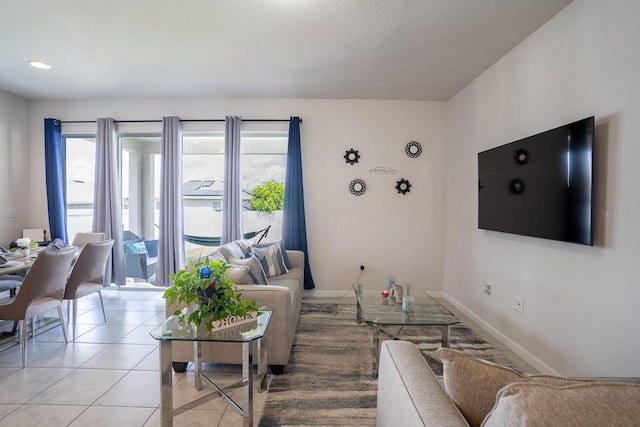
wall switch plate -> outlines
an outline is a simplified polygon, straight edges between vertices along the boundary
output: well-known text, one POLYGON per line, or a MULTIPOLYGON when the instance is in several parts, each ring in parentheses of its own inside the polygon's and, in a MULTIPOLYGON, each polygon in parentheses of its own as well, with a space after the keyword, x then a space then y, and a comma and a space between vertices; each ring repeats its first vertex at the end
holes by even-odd
POLYGON ((15 208, 7 208, 7 217, 9 218, 13 218, 17 217, 17 209, 15 208))

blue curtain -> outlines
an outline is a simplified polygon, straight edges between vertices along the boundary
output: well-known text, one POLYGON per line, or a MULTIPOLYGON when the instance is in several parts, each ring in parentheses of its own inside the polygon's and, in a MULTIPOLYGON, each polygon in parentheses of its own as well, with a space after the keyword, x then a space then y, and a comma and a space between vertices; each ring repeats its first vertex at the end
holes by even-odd
POLYGON ((300 132, 300 117, 291 117, 289 127, 285 183, 282 235, 286 249, 299 250, 305 252, 304 281, 304 289, 314 289, 315 287, 310 268, 307 244, 303 186, 300 132))
POLYGON ((51 240, 58 238, 68 242, 66 222, 66 217, 64 187, 66 171, 65 168, 66 164, 65 153, 62 146, 61 129, 61 124, 59 120, 49 118, 44 119, 45 137, 45 157, 46 185, 48 209, 50 236, 51 240))

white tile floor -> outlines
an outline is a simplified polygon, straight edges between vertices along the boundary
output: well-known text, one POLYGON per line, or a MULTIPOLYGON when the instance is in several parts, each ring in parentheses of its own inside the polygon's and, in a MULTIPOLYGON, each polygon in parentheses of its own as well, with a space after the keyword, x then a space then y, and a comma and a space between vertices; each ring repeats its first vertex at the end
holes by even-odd
MULTIPOLYGON (((165 319, 164 302, 159 291, 143 291, 107 290, 103 292, 108 322, 104 323, 97 297, 89 296, 79 301, 77 340, 65 345, 60 326, 54 327, 28 340, 27 369, 21 369, 20 346, 14 345, 0 351, 0 427, 36 426, 160 426, 160 377, 158 371, 159 359, 157 343, 148 332, 165 319)), ((242 418, 217 397, 208 402, 175 418, 174 426, 242 426, 242 418)), ((174 374, 174 406, 178 407, 207 393, 210 389, 195 391, 193 371, 183 374, 174 374)), ((238 380, 239 370, 228 368, 213 377, 221 383, 238 380)), ((262 408, 267 394, 255 392, 256 409, 262 408)), ((240 390, 236 390, 232 396, 240 403, 240 390)), ((259 411, 255 415, 255 425, 261 416, 259 411)), ((67 329, 71 338, 71 326, 67 329)))

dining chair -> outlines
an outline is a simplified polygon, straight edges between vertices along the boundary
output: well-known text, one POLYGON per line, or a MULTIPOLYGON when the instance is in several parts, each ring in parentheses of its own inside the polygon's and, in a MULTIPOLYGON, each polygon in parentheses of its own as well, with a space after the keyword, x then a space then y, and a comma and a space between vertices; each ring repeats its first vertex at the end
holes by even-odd
POLYGON ((100 242, 105 240, 105 232, 78 232, 74 237, 71 245, 78 248, 82 248, 88 243, 93 243, 100 242))
POLYGON ((107 321, 103 298, 101 292, 107 261, 110 255, 114 240, 110 239, 105 241, 94 243, 87 243, 82 250, 75 263, 67 281, 63 298, 67 301, 67 318, 70 319, 69 314, 69 306, 73 305, 72 312, 73 339, 75 342, 77 327, 77 300, 82 297, 97 292, 99 297, 105 324, 107 321))
POLYGON ((66 281, 74 254, 73 248, 56 251, 46 251, 40 254, 31 266, 24 279, 16 296, 7 303, 0 306, 0 319, 18 321, 20 325, 20 339, 22 355, 22 368, 26 367, 28 329, 27 324, 28 320, 35 321, 35 317, 43 314, 51 309, 57 309, 65 341, 68 342, 61 307, 66 281))

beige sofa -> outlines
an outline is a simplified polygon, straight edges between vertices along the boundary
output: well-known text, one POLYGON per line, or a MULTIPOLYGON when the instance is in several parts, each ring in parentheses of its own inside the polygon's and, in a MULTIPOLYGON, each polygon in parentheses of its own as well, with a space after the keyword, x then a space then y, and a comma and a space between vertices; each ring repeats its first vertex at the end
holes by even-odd
MULTIPOLYGON (((229 276, 241 290, 244 298, 255 300, 259 306, 266 306, 274 310, 265 336, 267 352, 267 360, 272 372, 276 374, 281 374, 288 363, 300 313, 304 283, 304 252, 295 250, 286 250, 291 266, 287 273, 274 276, 268 278, 268 285, 256 285, 248 280, 242 280, 238 282, 240 276, 231 270, 229 276)), ((205 343, 202 347, 202 358, 203 362, 238 364, 242 362, 241 345, 226 343, 205 343)), ((172 346, 173 350, 173 367, 177 372, 186 370, 187 362, 194 361, 193 344, 189 342, 174 342, 172 346)), ((247 239, 228 243, 224 245, 217 251, 224 257, 227 262, 232 263, 232 255, 246 253, 251 245, 247 239)), ((176 310, 177 306, 167 306, 166 313, 168 317, 176 310)))
POLYGON ((640 419, 640 385, 637 378, 612 379, 594 378, 568 378, 540 375, 524 375, 512 369, 470 357, 451 349, 439 349, 438 354, 443 363, 443 385, 439 382, 415 344, 404 341, 385 341, 381 347, 377 403, 377 426, 493 426, 621 426, 636 425, 640 419))

